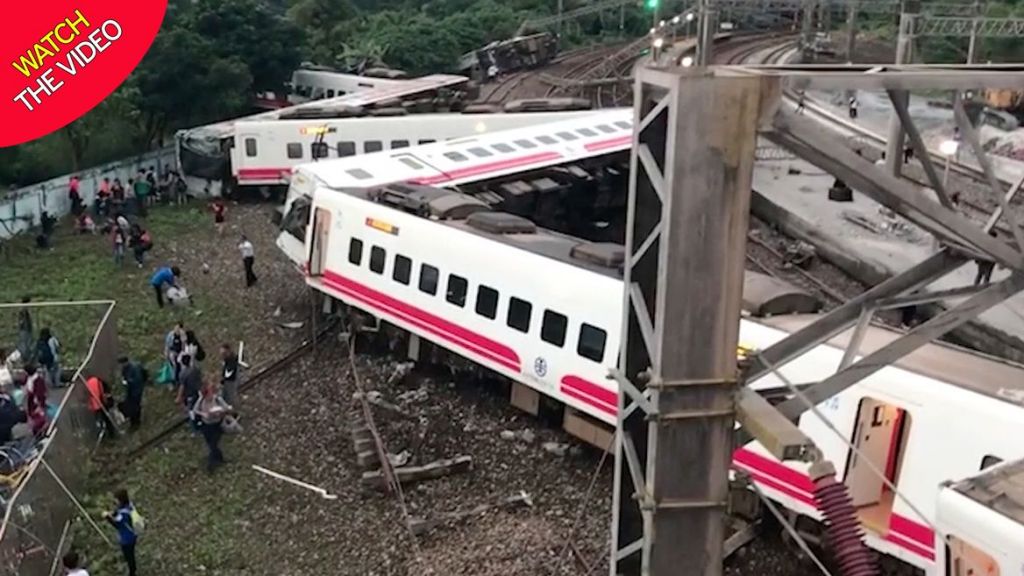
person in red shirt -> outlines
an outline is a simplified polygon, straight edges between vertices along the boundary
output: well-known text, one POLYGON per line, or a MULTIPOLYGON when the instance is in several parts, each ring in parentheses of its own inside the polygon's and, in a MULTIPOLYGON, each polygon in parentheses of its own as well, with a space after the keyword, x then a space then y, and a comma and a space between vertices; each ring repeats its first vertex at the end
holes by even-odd
POLYGON ((226 207, 222 199, 218 198, 217 197, 211 205, 218 234, 222 236, 225 221, 226 207))
POLYGON ((71 211, 73 215, 77 216, 81 214, 83 206, 82 203, 82 199, 79 188, 80 188, 80 178, 76 175, 72 175, 69 181, 68 196, 71 203, 71 211))

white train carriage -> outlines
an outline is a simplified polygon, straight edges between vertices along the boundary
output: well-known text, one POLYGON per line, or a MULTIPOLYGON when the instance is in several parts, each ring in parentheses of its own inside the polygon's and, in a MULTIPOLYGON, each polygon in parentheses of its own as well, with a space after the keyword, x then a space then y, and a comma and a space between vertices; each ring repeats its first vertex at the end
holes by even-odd
MULTIPOLYGON (((306 272, 308 283, 326 294, 410 332, 412 347, 422 338, 513 380, 513 403, 535 412, 541 394, 565 405, 566 428, 594 442, 609 428, 585 423, 614 423, 618 393, 606 370, 616 362, 622 307, 621 250, 533 228, 531 223, 510 215, 490 213, 479 200, 452 191, 420 188, 380 192, 381 183, 455 186, 628 149, 631 140, 630 111, 605 111, 583 119, 406 150, 301 166, 289 194, 289 215, 278 245, 306 272)), ((846 437, 841 439, 809 412, 798 424, 820 446, 850 490, 871 547, 933 575, 947 574, 944 536, 934 529, 940 481, 968 476, 997 461, 1024 458, 1024 446, 1015 437, 1024 427, 1024 368, 944 345, 931 344, 821 404, 820 408, 846 437), (894 496, 871 467, 881 471, 912 504, 894 496), (864 457, 852 457, 846 441, 858 446, 864 457)), ((735 451, 734 468, 748 474, 769 496, 798 513, 819 520, 806 465, 775 460, 756 442, 735 451)), ((833 372, 843 356, 845 334, 784 366, 783 373, 793 382, 814 382, 833 372)), ((741 343, 752 348, 766 348, 814 319, 800 316, 741 321, 741 343)), ((893 331, 871 327, 861 349, 864 355, 897 337, 893 331)), ((753 384, 757 389, 775 389, 783 384, 769 374, 753 384)))
POLYGON ((184 178, 190 189, 197 190, 208 189, 211 194, 220 194, 225 183, 232 176, 230 151, 235 145, 235 124, 242 121, 267 121, 328 109, 345 109, 369 107, 387 101, 402 100, 434 94, 441 90, 458 88, 468 83, 468 78, 461 76, 438 74, 409 80, 404 80, 399 83, 350 93, 332 98, 318 100, 199 127, 180 131, 175 135, 176 161, 178 171, 184 178))
POLYGON ((299 104, 313 100, 329 99, 348 94, 389 87, 399 87, 411 80, 372 77, 343 73, 331 70, 324 70, 308 68, 301 68, 293 72, 290 85, 291 91, 287 99, 290 104, 299 104))
POLYGON ((1018 576, 1024 573, 1024 460, 996 466, 968 479, 944 486, 940 492, 937 512, 939 528, 947 535, 947 571, 952 576, 1018 576))
POLYGON ((387 150, 394 150, 425 144, 550 123, 592 115, 591 111, 571 111, 522 114, 495 113, 491 114, 420 114, 408 116, 256 121, 235 123, 233 141, 237 144, 231 148, 231 168, 233 177, 240 186, 283 186, 289 183, 292 171, 296 166, 313 161, 322 161, 387 150))

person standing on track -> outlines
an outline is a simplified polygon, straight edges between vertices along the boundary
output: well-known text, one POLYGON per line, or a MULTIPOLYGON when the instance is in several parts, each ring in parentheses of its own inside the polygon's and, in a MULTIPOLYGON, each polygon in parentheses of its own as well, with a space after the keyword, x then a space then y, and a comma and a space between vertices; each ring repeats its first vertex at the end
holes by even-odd
POLYGON ((244 234, 241 237, 241 241, 238 247, 242 255, 245 272, 246 282, 246 287, 252 287, 258 280, 253 270, 254 262, 254 247, 244 234))

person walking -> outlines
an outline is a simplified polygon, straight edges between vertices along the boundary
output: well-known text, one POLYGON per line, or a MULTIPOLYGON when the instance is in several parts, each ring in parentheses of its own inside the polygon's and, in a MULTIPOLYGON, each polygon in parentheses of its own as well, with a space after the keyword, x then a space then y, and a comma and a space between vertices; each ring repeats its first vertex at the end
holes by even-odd
POLYGON ((72 550, 63 555, 62 562, 65 569, 65 576, 89 576, 88 571, 81 567, 81 561, 77 552, 72 550))
POLYGON ((183 322, 179 320, 172 329, 165 337, 164 344, 164 352, 166 361, 172 366, 175 385, 179 382, 180 368, 181 370, 180 359, 184 349, 185 328, 183 322))
POLYGON ((46 370, 49 385, 55 388, 62 387, 62 378, 60 360, 61 346, 59 340, 53 335, 48 327, 41 328, 36 350, 36 357, 39 365, 46 370))
MULTIPOLYGON (((17 348, 21 354, 22 361, 27 362, 31 361, 33 357, 33 342, 34 338, 32 317, 28 306, 23 306, 19 311, 17 316, 18 342, 17 348)), ((22 297, 22 303, 26 305, 32 300, 29 296, 22 297)))
MULTIPOLYGON (((987 259, 976 259, 977 271, 973 284, 974 286, 978 286, 982 284, 987 284, 991 282, 991 277, 995 267, 995 262, 987 259)), ((989 235, 994 238, 996 238, 997 234, 995 230, 990 230, 989 235)))
POLYGON ((797 94, 798 94, 797 107, 796 105, 795 113, 800 115, 804 114, 805 108, 805 104, 806 94, 804 90, 799 90, 797 94))
POLYGON ((83 202, 80 191, 80 178, 76 175, 71 175, 69 182, 68 194, 71 205, 71 213, 77 218, 83 211, 83 202))
POLYGON ((226 206, 222 198, 218 198, 213 201, 211 206, 214 216, 215 225, 218 235, 222 235, 226 217, 226 206))
POLYGON ((859 103, 856 96, 850 96, 848 103, 848 111, 850 119, 858 119, 858 111, 859 103))
POLYGON ((203 384, 203 379, 201 370, 189 355, 186 354, 181 356, 180 362, 181 368, 179 375, 177 390, 177 401, 189 414, 195 425, 195 415, 193 411, 194 405, 201 395, 203 384))
POLYGON ((113 402, 107 384, 95 375, 86 380, 86 388, 89 396, 88 401, 88 405, 89 409, 93 414, 99 427, 103 430, 108 437, 114 437, 117 432, 116 426, 110 418, 108 411, 113 407, 113 402))
POLYGON ((238 406, 239 360, 237 355, 233 350, 230 344, 225 343, 221 345, 220 353, 222 360, 221 383, 224 399, 229 405, 238 406))
POLYGON ((127 490, 119 489, 114 493, 116 507, 114 512, 104 514, 105 519, 117 530, 119 542, 128 570, 129 576, 137 576, 136 547, 143 522, 130 499, 127 490))
POLYGON ((253 286, 258 280, 253 270, 254 264, 254 247, 244 234, 241 237, 241 241, 238 247, 241 253, 243 259, 243 263, 245 271, 246 283, 246 288, 253 286))
POLYGON ((224 432, 223 424, 225 417, 234 413, 234 409, 218 393, 217 386, 211 383, 206 385, 203 389, 201 397, 197 400, 193 407, 193 411, 199 422, 200 430, 208 447, 208 455, 207 469, 210 474, 219 466, 226 463, 225 459, 219 445, 224 432))
POLYGON ((122 382, 126 389, 125 399, 121 409, 129 421, 131 430, 137 430, 141 424, 142 403, 146 379, 145 370, 140 363, 131 360, 126 356, 122 356, 117 359, 121 369, 122 382))
POLYGON ((181 274, 181 270, 176 266, 168 267, 164 266, 157 269, 150 280, 150 284, 154 289, 156 296, 157 303, 160 308, 164 308, 164 292, 166 288, 177 287, 177 281, 181 274))
POLYGON ((124 231, 120 226, 115 224, 112 228, 112 237, 114 261, 115 265, 121 268, 123 268, 125 248, 128 242, 124 231))

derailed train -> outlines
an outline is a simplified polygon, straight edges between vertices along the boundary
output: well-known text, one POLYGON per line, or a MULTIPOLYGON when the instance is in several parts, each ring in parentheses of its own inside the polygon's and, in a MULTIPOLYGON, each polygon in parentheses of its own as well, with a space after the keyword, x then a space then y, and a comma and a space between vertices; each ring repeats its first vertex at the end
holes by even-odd
MULTIPOLYGON (((615 110, 558 123, 300 167, 291 182, 284 232, 277 242, 303 272, 310 287, 407 333, 408 354, 415 359, 434 349, 449 351, 510 380, 512 403, 534 414, 553 402, 561 408, 565 429, 598 445, 606 445, 618 410, 616 385, 605 377, 617 361, 622 302, 622 247, 608 243, 596 243, 544 229, 526 219, 491 209, 486 200, 444 188, 531 171, 563 169, 628 150, 632 138, 631 111, 615 110)), ((978 536, 1001 510, 977 510, 940 483, 994 472, 1001 462, 1024 458, 1018 435, 1024 427, 1024 368, 942 344, 930 344, 823 403, 819 409, 845 437, 838 436, 812 413, 801 416, 798 424, 835 465, 852 498, 870 547, 928 575, 967 575, 972 566, 991 566, 990 574, 1020 574, 1021 530, 1002 532, 997 540, 978 536), (896 496, 873 470, 880 470, 906 500, 896 496), (853 454, 846 442, 857 446, 861 455, 853 454)), ((777 461, 755 441, 734 452, 734 468, 748 475, 769 497, 806 519, 821 521, 806 463, 777 461)), ((810 382, 832 373, 842 358, 845 335, 816 348, 781 369, 791 382, 810 382)), ((746 347, 764 349, 813 320, 813 316, 781 316, 768 319, 741 319, 740 339, 746 347)), ((895 332, 872 326, 861 347, 865 354, 896 338, 895 332)), ((784 383, 768 374, 751 385, 757 389, 779 389, 784 383)))
POLYGON ((466 54, 461 58, 459 68, 461 73, 484 79, 489 73, 502 74, 542 66, 552 61, 558 54, 558 40, 554 35, 545 32, 527 36, 517 37, 506 40, 496 41, 466 54))

